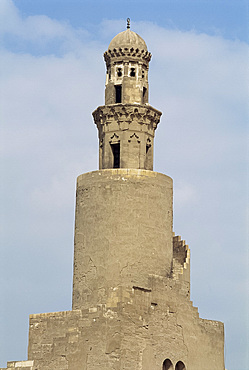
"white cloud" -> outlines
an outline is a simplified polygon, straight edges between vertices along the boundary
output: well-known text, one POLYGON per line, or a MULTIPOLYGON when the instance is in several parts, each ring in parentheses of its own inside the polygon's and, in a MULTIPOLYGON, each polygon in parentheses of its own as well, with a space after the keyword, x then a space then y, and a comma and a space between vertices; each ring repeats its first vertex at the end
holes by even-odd
POLYGON ((20 16, 18 10, 15 6, 13 2, 10 0, 2 0, 0 3, 0 29, 2 33, 8 32, 12 32, 13 29, 16 29, 20 28, 20 16))
POLYGON ((61 38, 63 37, 67 40, 72 38, 78 35, 88 35, 88 32, 84 30, 77 31, 65 22, 60 22, 54 19, 52 19, 44 15, 32 16, 26 17, 22 17, 18 10, 14 5, 13 1, 9 0, 2 0, 0 6, 0 17, 1 23, 0 29, 1 33, 5 35, 9 34, 17 36, 19 40, 24 39, 25 41, 32 40, 38 42, 44 41, 44 39, 61 38))

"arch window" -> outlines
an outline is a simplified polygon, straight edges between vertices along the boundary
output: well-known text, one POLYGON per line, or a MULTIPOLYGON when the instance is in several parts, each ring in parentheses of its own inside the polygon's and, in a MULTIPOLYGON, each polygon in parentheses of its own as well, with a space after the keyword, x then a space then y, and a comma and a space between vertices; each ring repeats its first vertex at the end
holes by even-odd
POLYGON ((165 359, 163 363, 163 367, 162 370, 173 370, 173 366, 172 362, 168 359, 165 359))
POLYGON ((122 68, 118 67, 117 70, 117 75, 118 77, 122 77, 122 68))
POLYGON ((148 95, 146 87, 143 87, 142 96, 142 104, 144 104, 148 102, 148 95))
POLYGON ((133 66, 130 71, 130 77, 135 77, 136 73, 135 74, 135 69, 133 66))
POLYGON ((186 368, 183 362, 182 361, 178 361, 175 367, 175 370, 186 370, 186 368))
POLYGON ((120 168, 120 143, 114 143, 116 144, 111 144, 111 147, 113 155, 113 168, 120 168))
POLYGON ((120 85, 115 85, 115 103, 121 103, 122 101, 122 86, 120 85))

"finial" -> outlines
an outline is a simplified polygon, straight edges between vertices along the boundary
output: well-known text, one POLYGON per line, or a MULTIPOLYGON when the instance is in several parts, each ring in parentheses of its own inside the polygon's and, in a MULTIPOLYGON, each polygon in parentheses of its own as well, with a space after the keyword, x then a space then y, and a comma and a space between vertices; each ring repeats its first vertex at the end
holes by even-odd
POLYGON ((127 29, 130 29, 130 18, 127 18, 127 29))

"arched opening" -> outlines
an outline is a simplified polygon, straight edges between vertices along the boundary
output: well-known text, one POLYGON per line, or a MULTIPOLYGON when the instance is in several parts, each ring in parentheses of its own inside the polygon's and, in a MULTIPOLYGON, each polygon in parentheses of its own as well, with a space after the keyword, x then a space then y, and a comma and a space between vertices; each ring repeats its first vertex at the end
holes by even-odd
POLYGON ((153 170, 153 156, 151 140, 148 137, 146 144, 146 148, 145 165, 145 169, 149 170, 153 170))
POLYGON ((173 370, 173 366, 172 362, 168 359, 166 359, 165 361, 164 359, 163 366, 162 370, 173 370))
POLYGON ((115 103, 121 103, 122 101, 122 85, 115 85, 115 103))
POLYGON ((130 77, 135 77, 136 73, 135 72, 135 68, 132 67, 130 71, 130 77))
POLYGON ((148 95, 147 90, 144 86, 143 88, 142 95, 142 104, 144 104, 148 102, 148 95))
POLYGON ((120 143, 114 143, 116 144, 111 144, 112 151, 113 155, 113 168, 120 168, 120 143))
POLYGON ((122 68, 117 68, 117 75, 118 77, 122 77, 122 68))
POLYGON ((186 368, 183 362, 182 361, 178 361, 175 367, 175 370, 186 370, 186 368))

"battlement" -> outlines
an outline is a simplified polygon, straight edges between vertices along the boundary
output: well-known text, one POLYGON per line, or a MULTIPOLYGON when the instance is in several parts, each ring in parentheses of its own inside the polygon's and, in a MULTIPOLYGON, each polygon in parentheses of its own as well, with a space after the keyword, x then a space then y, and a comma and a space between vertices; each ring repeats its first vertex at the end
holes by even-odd
POLYGON ((181 240, 181 236, 175 236, 175 233, 173 233, 173 253, 172 274, 172 278, 177 281, 181 283, 181 288, 184 294, 186 294, 189 298, 190 294, 190 250, 188 246, 185 242, 185 240, 181 240))

